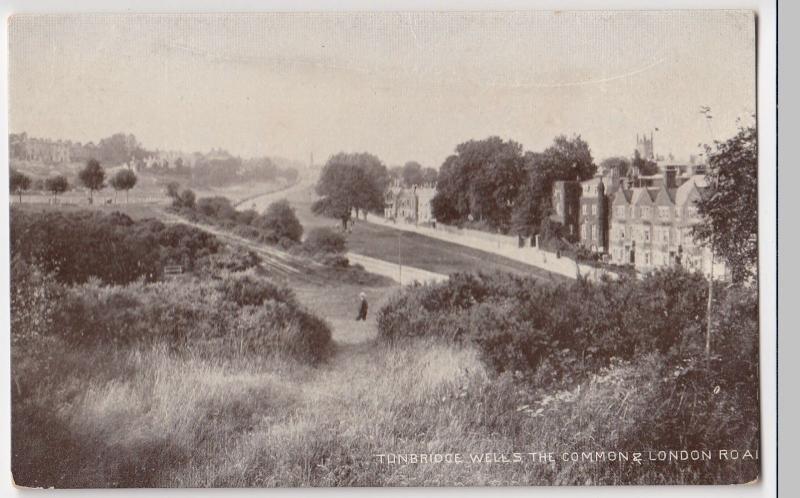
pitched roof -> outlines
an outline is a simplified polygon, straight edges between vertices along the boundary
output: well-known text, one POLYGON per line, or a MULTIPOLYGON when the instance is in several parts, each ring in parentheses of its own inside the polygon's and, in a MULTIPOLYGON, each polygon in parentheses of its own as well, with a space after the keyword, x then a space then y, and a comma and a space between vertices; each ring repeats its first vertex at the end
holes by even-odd
POLYGON ((698 187, 704 188, 708 185, 705 179, 705 175, 694 175, 677 189, 675 196, 675 204, 678 206, 683 206, 691 199, 696 198, 695 195, 699 197, 700 191, 698 187))
POLYGON ((643 187, 637 187, 632 189, 633 191, 632 197, 630 202, 634 205, 638 205, 643 204, 647 205, 653 203, 653 194, 650 189, 643 187))
POLYGON ((619 188, 613 192, 613 199, 612 204, 617 205, 625 205, 629 204, 632 197, 632 191, 628 189, 619 188))
POLYGON ((656 193, 654 201, 656 205, 663 206, 670 206, 674 204, 675 195, 676 189, 672 188, 668 189, 666 187, 663 183, 656 193))

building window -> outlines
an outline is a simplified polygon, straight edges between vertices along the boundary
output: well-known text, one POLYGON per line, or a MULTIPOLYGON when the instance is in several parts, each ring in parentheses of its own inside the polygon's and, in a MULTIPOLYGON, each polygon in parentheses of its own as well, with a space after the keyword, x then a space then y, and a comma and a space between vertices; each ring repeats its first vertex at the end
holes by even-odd
POLYGON ((592 215, 596 216, 597 214, 597 205, 592 205, 592 215))
POLYGON ((650 231, 648 228, 644 228, 643 233, 644 237, 644 241, 649 242, 650 240, 650 231))
POLYGON ((587 205, 585 204, 583 205, 582 206, 582 214, 585 215, 587 214, 587 205))
POLYGON ((650 254, 646 252, 644 254, 644 260, 645 264, 649 265, 650 263, 650 254))
POLYGON ((660 206, 658 209, 658 214, 660 219, 663 220, 668 220, 669 218, 669 214, 670 208, 667 206, 660 206))

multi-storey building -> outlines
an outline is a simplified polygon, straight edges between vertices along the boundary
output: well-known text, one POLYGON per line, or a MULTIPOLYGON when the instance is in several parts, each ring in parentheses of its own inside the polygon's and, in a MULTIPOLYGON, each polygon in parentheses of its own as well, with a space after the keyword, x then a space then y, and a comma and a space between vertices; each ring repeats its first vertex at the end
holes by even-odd
POLYGON ((617 170, 612 169, 580 183, 581 189, 579 201, 579 236, 578 243, 585 248, 596 253, 608 253, 608 246, 609 214, 610 202, 615 191, 619 188, 620 182, 617 170))
POLYGON ((580 182, 576 181, 556 181, 553 186, 552 197, 551 202, 552 212, 550 216, 550 221, 560 224, 564 230, 564 235, 568 237, 571 241, 577 241, 580 222, 580 201, 582 189, 580 182))
POLYGON ((10 157, 20 159, 32 161, 41 161, 47 163, 61 163, 70 162, 71 158, 71 142, 59 140, 57 141, 30 137, 24 132, 19 134, 10 134, 9 139, 10 157))
POLYGON ((636 187, 629 189, 619 189, 611 202, 609 240, 611 262, 619 264, 630 264, 640 271, 646 272, 656 268, 679 264, 689 269, 710 273, 713 261, 715 275, 719 277, 725 274, 724 264, 713 258, 710 250, 696 243, 693 237, 693 226, 700 222, 696 202, 700 199, 705 188, 704 175, 695 175, 676 188, 669 188, 665 182, 658 187, 636 187))
POLYGON ((385 196, 384 216, 386 219, 397 220, 416 224, 421 223, 435 223, 432 208, 432 200, 436 192, 435 188, 430 186, 414 186, 411 188, 403 188, 398 185, 394 185, 387 192, 385 196))

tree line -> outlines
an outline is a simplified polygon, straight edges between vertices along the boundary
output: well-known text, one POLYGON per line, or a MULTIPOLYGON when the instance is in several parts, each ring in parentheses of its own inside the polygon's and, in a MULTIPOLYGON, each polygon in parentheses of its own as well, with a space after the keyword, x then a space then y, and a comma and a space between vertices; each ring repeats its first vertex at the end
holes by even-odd
MULTIPOLYGON (((96 159, 90 159, 78 174, 78 180, 89 192, 91 203, 93 198, 93 193, 107 187, 105 170, 96 159)), ((128 193, 139 181, 136 175, 131 169, 122 169, 109 179, 109 184, 116 192, 125 191, 127 203, 128 193)), ((11 169, 9 186, 12 193, 19 196, 19 201, 22 202, 22 194, 32 188, 33 182, 30 177, 15 169, 11 169)), ((65 175, 57 175, 45 179, 43 185, 44 189, 53 195, 54 201, 61 194, 69 190, 71 186, 65 175)))
POLYGON ((553 145, 540 153, 524 152, 521 145, 511 140, 505 141, 498 137, 468 141, 458 145, 454 154, 446 159, 437 173, 433 168, 423 168, 418 162, 410 161, 405 166, 387 169, 378 157, 368 153, 340 153, 331 157, 324 166, 316 188, 320 198, 313 206, 313 212, 340 219, 345 227, 353 212, 382 212, 384 207, 384 195, 391 180, 398 179, 407 187, 426 184, 436 184, 436 193, 432 203, 433 215, 443 223, 461 224, 470 221, 482 222, 489 229, 506 233, 512 230, 523 235, 537 233, 549 207, 550 190, 555 180, 582 180, 592 177, 597 169, 592 159, 588 144, 578 136, 571 138, 561 136, 556 138, 553 145))
MULTIPOLYGON (((525 151, 520 143, 494 136, 481 140, 470 140, 457 145, 453 154, 447 157, 437 172, 411 160, 405 166, 387 169, 378 157, 369 153, 337 153, 326 162, 316 186, 319 198, 312 207, 315 213, 339 219, 346 228, 353 213, 383 212, 387 187, 394 178, 406 185, 436 184, 436 193, 432 201, 432 213, 438 222, 458 225, 469 224, 495 232, 528 236, 553 233, 550 220, 552 187, 556 181, 585 180, 592 178, 598 171, 587 142, 578 135, 570 137, 559 135, 541 152, 525 151)), ((731 269, 735 280, 748 279, 754 275, 757 259, 757 161, 756 126, 743 127, 730 139, 706 147, 708 190, 698 205, 702 221, 695 230, 698 241, 705 244, 722 257, 731 269)), ((658 172, 657 164, 637 153, 632 158, 612 157, 600 162, 600 170, 615 169, 620 177, 632 174, 651 175, 658 172)))

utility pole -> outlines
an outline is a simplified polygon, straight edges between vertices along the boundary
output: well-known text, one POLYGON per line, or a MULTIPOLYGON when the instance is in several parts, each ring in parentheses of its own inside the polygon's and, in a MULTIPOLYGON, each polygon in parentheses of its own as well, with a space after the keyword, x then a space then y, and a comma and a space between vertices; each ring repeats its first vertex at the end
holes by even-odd
MULTIPOLYGON (((713 223, 711 227, 710 248, 710 263, 708 295, 706 332, 705 343, 705 361, 707 371, 710 367, 711 343, 712 314, 713 294, 713 275, 714 253, 714 230, 713 223)), ((701 105, 700 114, 704 115, 712 143, 714 139, 713 131, 711 125, 712 116, 710 107, 701 105)), ((706 160, 709 160, 709 153, 711 145, 706 148, 706 160)))
MULTIPOLYGON (((713 287, 714 256, 713 245, 712 241, 712 245, 710 261, 709 282, 708 294, 707 311, 706 336, 705 339, 705 351, 706 369, 710 369, 711 339, 712 317, 713 287)), ((713 242, 713 228, 712 230, 711 238, 713 242)))
POLYGON ((402 268, 401 245, 401 239, 402 231, 398 229, 397 233, 398 247, 398 257, 399 279, 399 284, 402 288, 402 268))

